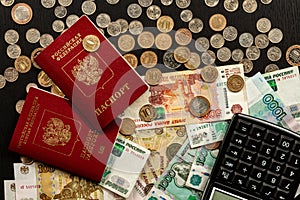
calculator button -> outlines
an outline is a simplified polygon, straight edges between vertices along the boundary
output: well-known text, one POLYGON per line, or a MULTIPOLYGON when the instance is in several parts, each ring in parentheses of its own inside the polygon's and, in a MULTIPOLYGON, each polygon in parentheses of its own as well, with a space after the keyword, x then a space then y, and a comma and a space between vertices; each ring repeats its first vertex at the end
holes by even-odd
POLYGON ((241 154, 242 150, 242 148, 231 144, 230 145, 227 152, 228 155, 235 158, 239 158, 241 154))
POLYGON ((236 162, 237 164, 236 160, 238 160, 227 156, 226 155, 225 159, 223 159, 222 165, 228 169, 235 169, 236 167, 236 162))
POLYGON ((223 168, 219 171, 218 175, 223 181, 230 182, 232 181, 233 171, 231 171, 223 168))
POLYGON ((247 139, 246 135, 244 135, 240 134, 235 131, 233 135, 232 142, 234 144, 238 146, 244 146, 247 139))
POLYGON ((295 168, 289 165, 287 165, 284 170, 283 173, 283 175, 287 177, 287 178, 291 178, 292 179, 296 178, 296 174, 298 170, 298 168, 295 168))
POLYGON ((237 170, 240 174, 244 175, 248 175, 250 172, 252 164, 251 163, 247 163, 242 161, 238 161, 240 162, 237 164, 237 170))
POLYGON ((270 164, 270 158, 268 158, 260 154, 259 153, 256 159, 256 162, 255 162, 258 166, 267 169, 270 164))
POLYGON ((247 149, 251 150, 256 151, 258 150, 260 146, 260 141, 258 140, 254 140, 256 139, 249 138, 246 143, 245 146, 246 144, 247 149))
POLYGON ((256 157, 256 156, 255 152, 250 152, 252 151, 245 150, 245 152, 244 150, 241 156, 241 157, 244 161, 252 163, 253 161, 254 163, 254 161, 256 157))
POLYGON ((267 134, 265 135, 265 139, 268 143, 273 144, 274 144, 278 145, 279 139, 279 133, 277 133, 273 131, 267 130, 267 134))
POLYGON ((282 162, 286 162, 288 159, 289 153, 282 150, 278 148, 276 148, 275 153, 275 157, 278 161, 282 162))
POLYGON ((284 136, 283 137, 282 135, 279 143, 279 147, 280 147, 285 150, 292 150, 293 146, 294 143, 292 138, 284 136))
POLYGON ((291 153, 291 155, 289 159, 289 164, 290 164, 296 167, 300 167, 300 157, 297 155, 293 153, 291 153))
POLYGON ((274 152, 274 147, 270 145, 268 145, 268 144, 263 142, 260 149, 262 153, 266 156, 272 156, 274 152))
POLYGON ((247 183, 246 185, 249 190, 253 192, 259 192, 259 191, 261 187, 261 181, 253 180, 255 179, 250 178, 247 183))
POLYGON ((233 179, 233 183, 239 186, 240 187, 245 187, 247 179, 247 176, 243 176, 242 174, 236 173, 235 174, 233 179))
POLYGON ((296 141, 294 147, 293 151, 298 154, 300 154, 300 142, 298 141, 296 141))
POLYGON ((271 173, 271 172, 267 174, 266 179, 267 183, 271 185, 276 186, 279 182, 280 178, 280 174, 271 173))
POLYGON ((289 200, 289 193, 283 190, 279 189, 277 189, 276 194, 275 194, 278 200, 289 200))
POLYGON ((281 173, 283 170, 283 164, 273 159, 272 158, 270 169, 271 171, 277 173, 281 173))
POLYGON ((241 133, 248 134, 250 131, 251 127, 251 123, 243 120, 238 120, 238 124, 237 128, 241 133))
POLYGON ((255 125, 253 125, 253 127, 251 131, 251 135, 254 139, 261 140, 264 138, 265 132, 266 129, 262 127, 255 125))
POLYGON ((261 181, 259 180, 263 180, 266 174, 266 169, 264 169, 254 166, 252 169, 250 176, 255 179, 261 181))
POLYGON ((262 195, 266 198, 272 197, 275 193, 275 187, 264 183, 263 186, 262 185, 260 192, 261 190, 262 195))
POLYGON ((283 190, 284 191, 289 192, 291 188, 291 185, 293 180, 291 179, 285 178, 287 177, 282 177, 279 184, 279 188, 283 190))

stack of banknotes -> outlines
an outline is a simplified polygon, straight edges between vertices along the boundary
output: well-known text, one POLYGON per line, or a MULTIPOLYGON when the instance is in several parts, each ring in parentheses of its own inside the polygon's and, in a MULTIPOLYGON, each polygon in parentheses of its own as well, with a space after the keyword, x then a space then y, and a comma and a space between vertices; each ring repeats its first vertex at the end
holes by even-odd
POLYGON ((10 200, 61 199, 86 199, 90 200, 101 199, 132 199, 136 200, 173 199, 178 200, 187 199, 200 200, 208 180, 218 154, 220 146, 230 120, 235 113, 243 113, 275 123, 296 132, 300 132, 300 93, 294 91, 300 90, 300 80, 298 67, 290 67, 264 74, 258 73, 251 77, 246 77, 241 64, 216 67, 219 74, 214 82, 204 82, 201 77, 201 69, 192 71, 185 71, 166 73, 162 74, 162 81, 157 85, 153 86, 121 114, 120 118, 130 118, 136 123, 134 134, 125 136, 119 135, 115 143, 116 151, 112 152, 107 165, 106 170, 100 183, 96 183, 35 161, 31 163, 14 163, 15 180, 5 180, 5 198, 10 200), (209 109, 205 116, 195 116, 191 110, 190 100, 198 96, 203 96, 209 101, 209 109), (233 74, 241 77, 243 86, 239 91, 229 91, 227 81, 233 74), (122 149, 118 148, 118 143, 125 143, 135 145, 136 152, 127 155, 117 156, 122 149), (155 109, 146 110, 150 120, 143 120, 140 113, 144 105, 155 109), (139 157, 147 158, 139 161, 139 157))

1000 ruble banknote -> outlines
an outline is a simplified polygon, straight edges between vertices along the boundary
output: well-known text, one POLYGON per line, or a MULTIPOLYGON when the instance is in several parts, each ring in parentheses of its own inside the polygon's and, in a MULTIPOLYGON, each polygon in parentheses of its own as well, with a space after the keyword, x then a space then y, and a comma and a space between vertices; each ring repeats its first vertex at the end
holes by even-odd
POLYGON ((162 81, 159 85, 150 87, 150 89, 139 98, 120 115, 121 119, 127 117, 134 119, 138 129, 145 129, 162 127, 167 126, 173 126, 189 124, 195 124, 205 122, 209 122, 230 119, 234 113, 242 113, 247 114, 248 112, 247 100, 245 87, 239 91, 235 92, 231 92, 227 87, 227 82, 229 77, 234 74, 241 76, 244 80, 244 74, 243 67, 240 63, 236 65, 232 65, 216 67, 218 74, 218 78, 213 83, 204 82, 201 77, 201 69, 193 71, 184 71, 167 73, 163 73, 162 81), (189 104, 193 98, 199 96, 204 96, 209 102, 209 112, 204 116, 198 117, 190 113, 189 104), (155 116, 154 114, 150 121, 146 121, 140 118, 140 114, 147 115, 152 115, 148 112, 154 112, 149 107, 154 108, 155 116), (146 106, 148 106, 148 108, 144 110, 141 109, 146 106))

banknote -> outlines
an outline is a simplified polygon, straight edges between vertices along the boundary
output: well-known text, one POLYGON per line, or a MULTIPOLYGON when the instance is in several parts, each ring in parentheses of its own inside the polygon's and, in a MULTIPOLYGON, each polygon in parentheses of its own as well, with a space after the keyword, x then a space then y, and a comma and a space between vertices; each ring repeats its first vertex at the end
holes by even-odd
POLYGON ((223 140, 225 134, 228 126, 229 121, 220 121, 218 122, 212 122, 196 124, 187 124, 186 126, 186 130, 191 147, 194 148, 213 143, 223 140))
POLYGON ((150 191, 144 199, 145 200, 171 200, 174 198, 172 198, 166 194, 162 191, 156 188, 157 187, 152 187, 151 191, 150 191))
POLYGON ((272 89, 267 82, 259 72, 246 81, 246 87, 248 96, 249 114, 252 116, 266 120, 274 123, 289 129, 296 132, 300 132, 300 125, 293 117, 289 110, 284 104, 276 93, 272 89))
POLYGON ((195 159, 194 160, 188 177, 186 182, 186 186, 199 190, 203 192, 208 181, 213 167, 219 152, 219 147, 220 147, 219 143, 214 143, 217 145, 212 145, 208 146, 213 148, 208 148, 204 146, 199 148, 198 148, 195 159))
POLYGON ((177 200, 188 199, 201 200, 202 192, 193 189, 185 186, 185 184, 193 162, 197 152, 197 149, 190 148, 188 138, 183 144, 177 153, 174 157, 170 162, 168 166, 164 172, 159 178, 155 185, 156 188, 164 192, 164 194, 168 195, 172 198, 177 200))
POLYGON ((227 87, 227 81, 230 76, 234 74, 240 75, 244 80, 244 75, 243 66, 240 64, 217 67, 218 73, 218 79, 212 83, 204 82, 201 78, 201 69, 190 71, 182 71, 166 73, 163 73, 162 81, 159 85, 150 87, 150 89, 139 98, 131 105, 120 114, 120 118, 128 117, 134 119, 138 129, 145 129, 162 127, 167 126, 173 126, 217 121, 230 119, 234 113, 248 113, 248 107, 246 99, 246 92, 245 87, 238 92, 231 92, 227 87), (203 96, 210 102, 209 111, 204 117, 198 117, 190 113, 189 104, 195 96, 203 96), (153 114, 150 121, 141 119, 140 112, 144 115, 149 115, 149 108, 144 110, 145 106, 149 107, 150 104, 153 108, 151 110, 153 114))
POLYGON ((4 196, 5 200, 14 200, 16 199, 16 195, 15 180, 4 180, 4 196))
POLYGON ((93 200, 103 199, 103 192, 102 187, 95 183, 79 177, 78 176, 74 176, 68 173, 38 162, 34 162, 33 164, 29 165, 25 165, 21 163, 14 163, 15 186, 16 190, 16 200, 22 200, 26 199, 39 200, 64 199, 70 199, 83 198, 93 200))
POLYGON ((106 169, 100 182, 100 185, 109 190, 121 196, 126 198, 130 195, 139 176, 150 154, 149 150, 131 141, 120 135, 116 139, 112 152, 106 165, 106 169))

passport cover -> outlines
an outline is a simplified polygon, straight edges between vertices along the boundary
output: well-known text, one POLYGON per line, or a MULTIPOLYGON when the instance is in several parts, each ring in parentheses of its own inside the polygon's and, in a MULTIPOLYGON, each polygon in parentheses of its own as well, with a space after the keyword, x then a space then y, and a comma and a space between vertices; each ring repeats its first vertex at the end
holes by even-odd
POLYGON ((42 90, 34 88, 30 88, 20 115, 13 135, 9 147, 10 150, 65 170, 70 172, 96 181, 100 181, 104 171, 119 129, 119 121, 115 120, 104 129, 100 131, 92 130, 78 115, 72 107, 70 101, 42 90))
POLYGON ((38 64, 47 74, 61 89, 65 94, 85 117, 90 124, 97 129, 100 127, 104 128, 117 116, 147 90, 148 86, 109 41, 90 20, 87 16, 83 15, 77 22, 59 36, 34 59, 38 64), (88 35, 93 35, 98 37, 100 41, 100 46, 97 51, 90 53, 83 48, 83 39, 88 35))

